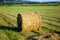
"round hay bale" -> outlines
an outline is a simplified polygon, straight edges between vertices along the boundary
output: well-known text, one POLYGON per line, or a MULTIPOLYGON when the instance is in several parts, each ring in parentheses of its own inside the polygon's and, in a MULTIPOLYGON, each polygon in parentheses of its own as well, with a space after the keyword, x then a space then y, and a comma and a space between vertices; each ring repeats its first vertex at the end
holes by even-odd
POLYGON ((17 17, 18 30, 23 32, 28 31, 36 30, 40 29, 42 25, 41 18, 40 14, 36 12, 32 13, 28 13, 20 14, 17 15, 21 15, 17 17), (19 22, 19 20, 20 20, 20 21, 19 22))

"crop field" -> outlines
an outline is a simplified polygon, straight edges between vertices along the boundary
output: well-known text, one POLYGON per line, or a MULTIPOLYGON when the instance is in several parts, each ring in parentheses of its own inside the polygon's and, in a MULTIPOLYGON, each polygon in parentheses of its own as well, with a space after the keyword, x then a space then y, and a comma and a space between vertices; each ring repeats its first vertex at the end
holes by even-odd
POLYGON ((47 32, 51 33, 55 33, 60 36, 60 6, 25 6, 17 5, 13 5, 7 6, 9 5, 3 5, 5 6, 0 6, 0 40, 27 40, 27 38, 29 38, 31 36, 38 34, 46 34, 47 32), (17 14, 20 13, 32 13, 33 12, 39 12, 41 14, 42 20, 42 27, 39 31, 27 32, 23 32, 25 33, 21 32, 18 32, 17 29, 17 14))

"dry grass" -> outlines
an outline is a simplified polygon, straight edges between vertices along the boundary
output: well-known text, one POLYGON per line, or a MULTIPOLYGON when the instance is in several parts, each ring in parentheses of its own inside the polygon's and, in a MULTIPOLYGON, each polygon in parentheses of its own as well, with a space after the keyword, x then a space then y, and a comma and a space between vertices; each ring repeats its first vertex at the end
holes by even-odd
POLYGON ((47 33, 46 31, 46 34, 42 34, 34 35, 26 39, 27 40, 60 40, 60 38, 58 34, 54 33, 47 33))

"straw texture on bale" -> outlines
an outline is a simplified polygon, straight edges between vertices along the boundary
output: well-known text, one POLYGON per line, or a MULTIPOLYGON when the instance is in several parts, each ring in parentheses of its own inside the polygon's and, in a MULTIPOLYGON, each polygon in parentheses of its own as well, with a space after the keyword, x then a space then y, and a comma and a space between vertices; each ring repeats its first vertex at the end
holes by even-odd
POLYGON ((17 17, 17 22, 18 22, 18 30, 21 30, 22 32, 25 32, 25 31, 39 30, 41 27, 42 26, 41 17, 39 13, 35 12, 34 13, 24 13, 24 14, 19 14, 21 18, 19 19, 19 17, 17 17), (19 20, 20 20, 20 21, 19 20))

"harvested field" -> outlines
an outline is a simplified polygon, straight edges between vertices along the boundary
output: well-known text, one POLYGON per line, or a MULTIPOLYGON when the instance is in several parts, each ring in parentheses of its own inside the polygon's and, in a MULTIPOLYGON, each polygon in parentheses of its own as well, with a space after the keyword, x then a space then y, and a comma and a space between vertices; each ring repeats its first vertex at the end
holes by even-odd
MULTIPOLYGON (((4 5, 6 6, 0 6, 0 40, 26 40, 24 39, 31 37, 29 36, 38 35, 36 34, 41 35, 46 33, 47 35, 47 32, 52 34, 55 33, 57 33, 53 35, 55 36, 58 35, 60 39, 60 6, 26 6, 16 5, 12 6, 14 5, 8 6, 4 5), (18 12, 19 13, 32 13, 33 12, 39 12, 41 14, 42 20, 42 28, 38 31, 26 32, 22 33, 24 32, 18 32, 17 29, 18 31, 17 26, 17 20, 16 20, 18 12)), ((58 39, 56 36, 57 40, 58 40, 58 39)), ((40 37, 41 37, 41 36, 40 35, 40 37)))

